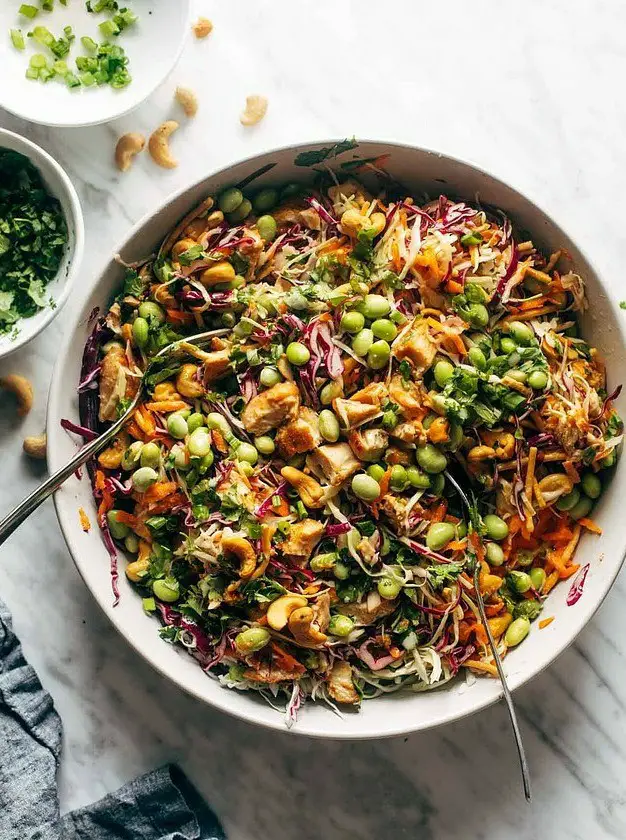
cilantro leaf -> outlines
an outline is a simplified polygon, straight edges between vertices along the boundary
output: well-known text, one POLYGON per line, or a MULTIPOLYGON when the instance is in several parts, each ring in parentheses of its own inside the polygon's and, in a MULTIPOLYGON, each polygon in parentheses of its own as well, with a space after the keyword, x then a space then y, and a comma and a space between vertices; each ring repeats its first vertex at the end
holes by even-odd
POLYGON ((331 157, 335 158, 339 155, 347 151, 357 148, 359 144, 354 137, 351 139, 346 139, 331 146, 312 151, 302 152, 296 156, 294 163, 296 166, 307 167, 322 163, 331 157))

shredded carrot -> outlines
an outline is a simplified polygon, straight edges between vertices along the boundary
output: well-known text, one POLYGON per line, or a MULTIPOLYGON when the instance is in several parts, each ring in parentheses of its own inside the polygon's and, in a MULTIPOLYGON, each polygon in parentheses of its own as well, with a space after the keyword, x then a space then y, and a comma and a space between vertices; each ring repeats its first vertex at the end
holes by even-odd
POLYGON ((462 665, 462 667, 469 668, 491 674, 493 676, 497 676, 498 672, 496 666, 491 664, 475 660, 466 660, 462 665))
POLYGON ((542 590, 542 594, 547 595, 557 583, 559 579, 559 575, 558 571, 554 571, 548 575, 545 582, 542 590))
POLYGON ((151 438, 156 432, 156 425, 154 419, 148 410, 143 406, 139 406, 134 413, 134 420, 147 437, 151 438))
POLYGON ((450 294, 454 294, 454 295, 463 293, 464 288, 463 284, 453 280, 449 280, 445 287, 445 291, 450 294))
POLYGON ((148 505, 148 511, 150 515, 163 514, 180 505, 184 505, 188 500, 182 492, 177 492, 168 496, 162 500, 148 505))
POLYGON ((138 556, 138 561, 143 562, 148 561, 151 553, 151 545, 146 541, 142 539, 139 543, 138 556))
POLYGON ((152 542, 152 537, 150 532, 146 525, 136 516, 125 511, 118 511, 116 517, 119 522, 127 525, 135 534, 148 543, 152 542))
POLYGON ((153 411, 165 413, 169 413, 189 409, 189 404, 181 400, 165 400, 161 401, 146 403, 145 406, 149 411, 153 411))
POLYGON ((578 571, 580 567, 580 564, 572 564, 563 570, 559 575, 560 579, 564 580, 570 577, 578 571))
POLYGON ((212 429, 211 434, 213 443, 220 453, 225 454, 229 451, 225 441, 224 437, 218 429, 212 429))
POLYGON ((598 535, 602 534, 602 529, 594 521, 589 518, 584 517, 579 519, 578 518, 578 523, 589 531, 598 535))
POLYGON ((91 523, 86 513, 81 506, 79 509, 79 517, 82 530, 87 533, 91 530, 91 523))
POLYGON ((538 624, 539 629, 543 629, 551 624, 554 620, 554 616, 551 616, 546 618, 539 621, 538 624))
POLYGON ((129 435, 137 440, 145 441, 146 437, 145 433, 141 430, 137 423, 132 419, 126 426, 125 428, 129 435))
POLYGON ((275 642, 271 642, 271 646, 273 653, 273 658, 278 666, 287 671, 300 673, 304 672, 304 666, 297 660, 275 642))
POLYGON ((481 539, 479 537, 474 531, 469 536, 469 542, 475 552, 477 557, 480 562, 484 561, 485 557, 485 549, 481 539))
POLYGON ((149 487, 142 496, 142 502, 145 504, 160 501, 166 497, 169 496, 177 491, 178 487, 177 483, 173 481, 162 481, 154 484, 149 487))
POLYGON ((193 314, 174 309, 167 309, 166 312, 168 320, 172 322, 177 323, 189 324, 194 322, 194 318, 193 314))
POLYGON ((467 539, 462 539, 460 540, 454 540, 447 544, 447 549, 454 551, 460 551, 465 549, 467 545, 467 539))

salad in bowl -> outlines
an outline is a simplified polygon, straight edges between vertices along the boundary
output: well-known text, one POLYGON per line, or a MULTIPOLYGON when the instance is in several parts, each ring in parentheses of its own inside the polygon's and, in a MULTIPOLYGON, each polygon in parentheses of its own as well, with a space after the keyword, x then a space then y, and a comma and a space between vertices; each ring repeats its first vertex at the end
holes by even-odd
POLYGON ((431 691, 462 674, 497 676, 472 577, 476 566, 489 625, 502 657, 551 620, 545 599, 554 587, 583 587, 576 549, 583 533, 599 534, 593 510, 615 467, 623 431, 601 355, 580 333, 579 317, 586 307, 585 279, 574 272, 566 251, 543 252, 498 209, 444 195, 425 201, 383 176, 382 163, 368 161, 362 168, 381 176, 379 190, 323 167, 312 185, 281 184, 254 191, 230 187, 205 200, 173 229, 156 256, 126 267, 126 277, 108 310, 95 317, 84 354, 80 396, 82 432, 90 435, 119 417, 136 393, 151 358, 166 345, 212 329, 217 333, 205 347, 182 343, 183 356, 151 366, 144 397, 121 433, 90 469, 100 526, 111 555, 113 590, 122 572, 132 583, 165 640, 188 650, 204 671, 228 689, 257 692, 293 721, 301 705, 314 700, 345 709, 386 693, 431 691))

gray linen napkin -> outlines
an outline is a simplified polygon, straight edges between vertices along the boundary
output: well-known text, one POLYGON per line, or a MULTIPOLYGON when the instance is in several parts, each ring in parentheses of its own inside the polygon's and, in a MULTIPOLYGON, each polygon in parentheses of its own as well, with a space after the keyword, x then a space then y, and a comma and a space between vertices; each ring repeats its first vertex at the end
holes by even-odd
POLYGON ((166 766, 136 779, 93 805, 60 817, 55 771, 60 761, 62 725, 51 698, 43 689, 35 672, 25 660, 18 640, 12 630, 11 615, 0 600, 0 840, 144 840, 224 840, 225 836, 218 820, 180 770, 173 766, 166 766))

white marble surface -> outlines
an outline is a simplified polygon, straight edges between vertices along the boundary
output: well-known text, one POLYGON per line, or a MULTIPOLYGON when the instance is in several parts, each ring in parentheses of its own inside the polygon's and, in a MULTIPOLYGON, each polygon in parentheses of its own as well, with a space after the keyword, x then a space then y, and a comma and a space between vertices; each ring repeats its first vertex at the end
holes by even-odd
MULTIPOLYGON (((81 283, 92 284, 100 265, 130 225, 172 191, 235 158, 288 142, 351 135, 412 142, 468 158, 514 184, 555 215, 588 252, 618 298, 626 297, 620 250, 624 240, 623 200, 626 190, 623 156, 626 103, 619 89, 626 70, 626 7, 613 0, 488 0, 475 6, 461 0, 430 4, 415 0, 238 0, 195 0, 195 10, 215 20, 215 31, 207 42, 190 41, 172 78, 140 110, 112 125, 79 130, 58 130, 28 126, 0 111, 0 125, 30 136, 62 162, 77 186, 85 213, 87 244, 81 283), (126 130, 149 130, 174 112, 172 93, 176 83, 189 84, 202 94, 199 118, 183 127, 173 143, 181 165, 172 172, 156 170, 146 156, 125 176, 112 169, 111 155, 116 136, 126 130), (254 129, 242 129, 237 118, 246 94, 267 94, 271 103, 266 120, 254 129)), ((66 728, 60 779, 63 811, 90 802, 141 772, 167 760, 178 761, 221 816, 232 840, 421 838, 429 840, 624 838, 626 834, 626 611, 623 573, 597 616, 569 652, 516 696, 534 780, 535 801, 524 805, 505 712, 501 706, 446 728, 406 739, 366 743, 326 743, 263 731, 203 707, 151 671, 112 630, 77 576, 49 502, 2 549, 1 594, 11 608, 27 654, 53 696, 66 728)), ((47 391, 56 345, 69 313, 65 311, 40 339, 0 364, 0 372, 16 371, 32 377, 36 392, 35 410, 20 423, 8 398, 0 397, 1 462, 0 509, 5 511, 36 483, 42 474, 21 456, 22 437, 43 427, 47 391)))

